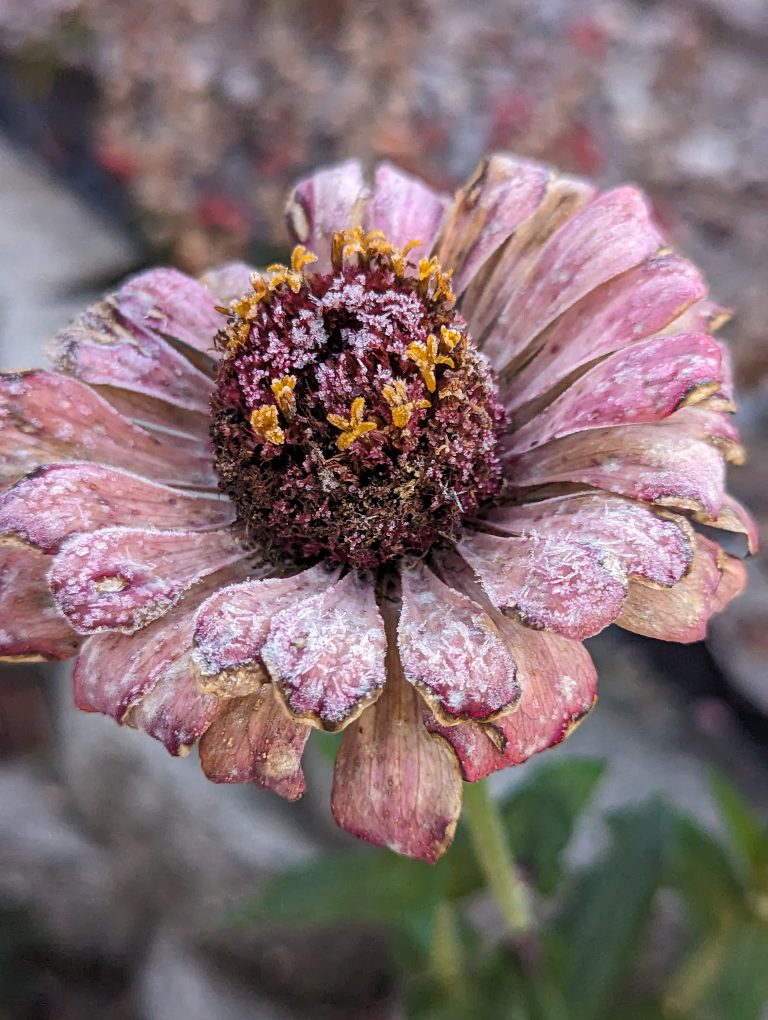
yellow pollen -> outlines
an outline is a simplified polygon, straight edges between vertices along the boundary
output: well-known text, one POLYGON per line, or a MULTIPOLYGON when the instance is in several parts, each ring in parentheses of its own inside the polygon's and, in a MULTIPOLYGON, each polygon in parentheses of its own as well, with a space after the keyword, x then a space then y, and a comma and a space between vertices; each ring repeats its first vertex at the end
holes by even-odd
POLYGON ((400 250, 394 249, 394 253, 391 257, 391 263, 393 272, 398 278, 402 278, 405 274, 408 263, 408 254, 415 248, 421 246, 423 242, 417 239, 414 239, 407 242, 400 250))
POLYGON ((429 392, 434 392, 436 388, 436 382, 435 369, 437 365, 443 364, 451 368, 455 368, 454 360, 448 356, 439 354, 437 337, 433 334, 429 334, 426 343, 418 341, 411 343, 407 349, 407 356, 416 364, 420 371, 429 392))
POLYGON ((455 302, 455 296, 450 286, 453 270, 444 272, 435 256, 428 258, 424 258, 419 261, 418 271, 421 293, 424 298, 429 298, 434 303, 445 303, 451 305, 455 302))
POLYGON ((297 381, 296 377, 292 375, 286 375, 279 379, 272 380, 271 389, 276 401, 277 405, 282 413, 287 416, 292 415, 295 409, 295 404, 294 391, 297 381))
POLYGON ((461 332, 455 329, 452 329, 443 325, 440 330, 440 342, 448 352, 452 351, 463 338, 461 332))
POLYGON ((291 270, 296 273, 302 272, 304 266, 318 261, 318 256, 312 252, 307 250, 304 245, 299 245, 293 248, 291 256, 291 270))
POLYGON ((346 451, 359 437, 379 427, 375 421, 364 420, 364 409, 365 403, 363 397, 358 397, 352 402, 349 420, 334 414, 327 415, 327 421, 333 426, 342 431, 337 440, 337 446, 340 451, 346 451))
POLYGON ((429 400, 408 401, 406 385, 403 380, 397 379, 390 385, 385 385, 382 390, 382 394, 391 408, 393 425, 398 428, 403 428, 409 423, 413 409, 429 408, 431 404, 429 400))
POLYGON ((285 435, 278 422, 278 408, 274 405, 263 405, 252 412, 250 422, 255 432, 274 445, 283 445, 285 441, 285 435))

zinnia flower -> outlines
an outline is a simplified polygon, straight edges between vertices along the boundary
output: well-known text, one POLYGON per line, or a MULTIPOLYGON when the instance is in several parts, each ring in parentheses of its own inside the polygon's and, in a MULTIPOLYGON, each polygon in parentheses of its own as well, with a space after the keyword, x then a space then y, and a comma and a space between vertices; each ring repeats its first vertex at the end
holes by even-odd
POLYGON ((668 247, 638 190, 624 186, 600 195, 587 183, 505 156, 487 159, 452 202, 390 166, 379 166, 369 187, 355 162, 320 171, 297 186, 288 202, 287 219, 297 244, 287 265, 222 267, 199 282, 169 268, 146 271, 91 308, 51 342, 55 370, 5 374, 0 381, 4 491, 0 497, 3 656, 18 661, 76 658, 75 703, 150 733, 176 755, 198 742, 202 768, 213 782, 256 783, 292 800, 303 794, 302 752, 312 729, 344 732, 336 758, 332 807, 337 823, 365 840, 433 861, 449 846, 461 808, 461 786, 561 742, 595 702, 595 669, 581 641, 612 623, 655 638, 691 642, 744 584, 744 567, 697 525, 756 535, 746 512, 724 492, 724 462, 743 459, 735 429, 727 350, 710 334, 724 318, 695 267, 668 247))

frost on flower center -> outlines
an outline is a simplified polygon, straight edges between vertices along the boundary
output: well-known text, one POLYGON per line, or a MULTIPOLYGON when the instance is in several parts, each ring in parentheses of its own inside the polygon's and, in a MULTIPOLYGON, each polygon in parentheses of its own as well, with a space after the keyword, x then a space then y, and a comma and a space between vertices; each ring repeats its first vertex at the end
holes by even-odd
POLYGON ((274 557, 301 560, 322 557, 358 568, 374 568, 404 553, 420 554, 457 534, 463 519, 496 494, 502 481, 496 441, 503 419, 489 365, 475 348, 455 307, 449 277, 433 258, 411 263, 410 253, 418 241, 397 249, 380 233, 355 228, 332 235, 330 272, 311 272, 316 257, 301 246, 294 249, 290 267, 274 265, 252 279, 253 290, 227 307, 228 322, 216 340, 224 352, 211 407, 211 431, 221 488, 232 498, 240 519, 274 557))

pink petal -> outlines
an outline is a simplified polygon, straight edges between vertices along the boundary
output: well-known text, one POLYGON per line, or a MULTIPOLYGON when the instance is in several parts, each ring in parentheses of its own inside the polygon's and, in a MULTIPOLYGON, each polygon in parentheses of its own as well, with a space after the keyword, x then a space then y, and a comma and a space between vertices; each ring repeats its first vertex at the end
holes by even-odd
POLYGON ((476 272, 510 237, 518 226, 536 212, 544 200, 551 177, 550 171, 542 166, 513 159, 503 155, 494 155, 482 161, 467 183, 457 195, 455 203, 450 211, 442 239, 437 250, 437 257, 444 268, 454 269, 454 286, 457 293, 463 292, 476 272))
POLYGON ((46 578, 52 559, 34 549, 6 542, 0 542, 0 660, 15 662, 28 662, 67 659, 75 654, 81 640, 55 606, 46 578))
POLYGON ((211 294, 215 304, 225 306, 251 290, 251 277, 256 271, 256 267, 239 261, 234 261, 220 266, 208 271, 202 276, 200 281, 211 294))
POLYGON ((209 530, 231 524, 235 516, 231 503, 220 498, 193 494, 154 483, 132 474, 98 465, 75 462, 43 466, 0 495, 0 531, 13 533, 49 553, 55 552, 66 538, 75 533, 89 533, 110 525, 143 525, 172 529, 209 530))
MULTIPOLYGON (((202 372, 165 340, 144 325, 142 317, 134 310, 136 320, 120 317, 119 294, 93 305, 49 342, 48 353, 57 369, 91 384, 105 385, 126 390, 206 416, 213 384, 211 377, 202 372)), ((207 345, 212 346, 215 330, 208 336, 207 345)), ((224 317, 213 312, 220 318, 219 327, 224 323, 224 317)), ((200 287, 207 300, 211 300, 204 288, 200 287)))
POLYGON ((480 268, 462 298, 461 309, 468 321, 472 335, 481 343, 492 328, 511 293, 522 293, 528 279, 538 262, 542 250, 552 236, 595 196, 595 188, 581 180, 550 175, 540 202, 533 212, 517 226, 498 252, 480 268))
POLYGON ((215 719, 220 709, 221 703, 220 699, 200 691, 190 651, 173 662, 142 699, 132 706, 123 717, 123 723, 144 732, 163 743, 170 754, 184 756, 206 731, 215 719))
POLYGON ((387 847, 401 854, 434 863, 448 848, 452 842, 461 808, 461 777, 453 754, 442 738, 428 734, 422 722, 423 703, 414 688, 405 681, 393 642, 387 652, 387 683, 379 700, 364 712, 356 724, 346 729, 335 763, 332 797, 332 812, 336 823, 357 837, 375 845, 387 847))
POLYGON ((318 261, 312 265, 311 270, 322 273, 330 270, 330 252, 329 243, 332 233, 351 227, 362 221, 367 194, 360 164, 353 160, 321 170, 298 183, 289 198, 286 209, 286 216, 289 229, 295 241, 305 245, 318 256, 318 261))
POLYGON ((544 500, 517 506, 493 508, 483 519, 481 526, 504 535, 527 535, 530 541, 536 541, 538 537, 555 537, 562 541, 570 539, 596 547, 615 556, 628 577, 640 577, 659 585, 670 586, 679 581, 689 568, 693 554, 691 527, 682 518, 663 512, 655 512, 647 506, 605 493, 588 493, 544 500))
POLYGON ((713 518, 705 513, 698 513, 693 516, 700 523, 715 528, 744 535, 747 540, 747 549, 752 556, 757 553, 760 542, 759 530, 758 525, 746 509, 735 499, 725 493, 717 518, 713 518))
MULTIPOLYGON (((693 264, 673 253, 653 257, 590 292, 567 311, 546 330, 541 339, 541 349, 534 359, 503 387, 504 403, 510 409, 517 408, 552 389, 576 369, 652 334, 676 319, 682 310, 702 296, 706 288, 700 273, 693 264)), ((693 332, 708 332, 702 328, 693 332)), ((684 332, 682 325, 676 332, 684 332)))
POLYGON ((517 663, 521 689, 520 701, 513 710, 485 727, 472 723, 451 727, 430 723, 430 729, 440 734, 453 745, 466 781, 476 781, 501 768, 522 763, 532 756, 563 741, 592 707, 596 699, 597 675, 590 657, 583 645, 551 633, 532 631, 511 620, 501 620, 499 625, 517 663))
POLYGON ((535 337, 561 314, 591 291, 649 258, 662 244, 662 237, 653 225, 643 196, 636 188, 624 187, 602 194, 561 227, 542 248, 535 264, 531 265, 527 277, 508 290, 504 307, 482 347, 499 373, 528 347, 535 337))
POLYGON ((219 589, 204 602, 198 612, 195 627, 196 661, 203 678, 201 684, 205 690, 227 697, 253 693, 261 684, 269 679, 261 660, 261 651, 267 639, 273 617, 296 604, 309 594, 325 591, 337 578, 339 572, 331 573, 320 565, 287 578, 251 580, 219 589))
POLYGON ((720 582, 713 597, 711 609, 713 614, 718 613, 725 609, 732 600, 742 594, 746 586, 748 578, 745 566, 741 559, 727 554, 723 554, 720 563, 722 574, 720 582))
POLYGON ((279 703, 270 684, 265 684, 259 691, 247 697, 232 699, 223 703, 217 716, 200 740, 199 753, 203 771, 211 781, 221 783, 249 783, 272 790, 289 801, 298 800, 307 788, 300 761, 311 727, 290 718, 279 703))
POLYGON ((386 638, 371 582, 360 579, 353 571, 324 592, 306 597, 276 615, 272 620, 267 641, 262 648, 262 658, 291 712, 316 726, 333 731, 345 726, 379 695, 385 681, 386 638))
POLYGON ((185 531, 151 531, 112 526, 90 535, 78 535, 68 540, 55 558, 49 579, 57 603, 75 629, 82 634, 111 629, 132 633, 167 612, 181 597, 187 589, 201 578, 247 556, 237 533, 229 529, 204 533, 185 531))
POLYGON ((582 376, 529 422, 514 432, 506 443, 510 452, 521 453, 561 436, 584 430, 607 426, 659 421, 687 403, 692 404, 719 390, 721 377, 721 360, 719 346, 706 334, 681 334, 676 336, 642 341, 609 356, 582 376))
POLYGON ((376 171, 373 192, 367 209, 366 222, 367 229, 383 231, 387 240, 399 248, 412 240, 418 240, 422 243, 415 251, 414 256, 416 260, 429 254, 439 233, 445 216, 449 198, 434 191, 420 180, 388 164, 381 164, 376 171))
POLYGON ((195 450, 174 437, 172 442, 158 438, 124 418, 89 387, 70 377, 40 370, 27 373, 0 375, 0 478, 12 482, 43 464, 74 460, 101 463, 146 475, 156 480, 192 486, 216 486, 217 482, 208 450, 198 444, 195 450))
POLYGON ((702 640, 706 635, 707 622, 713 611, 713 601, 721 580, 721 559, 723 554, 719 546, 700 535, 696 537, 696 550, 690 571, 677 585, 667 589, 655 589, 638 582, 631 583, 629 594, 617 623, 624 628, 639 634, 663 640, 687 643, 702 640))
POLYGON ((197 351, 213 354, 213 339, 223 324, 223 317, 215 309, 216 302, 211 293, 202 283, 173 268, 156 268, 137 275, 126 281, 110 299, 119 314, 129 326, 135 326, 143 336, 147 330, 169 337, 197 351))
POLYGON ((491 618, 477 603, 442 583, 426 567, 418 565, 402 572, 403 600, 398 630, 398 645, 405 677, 419 690, 440 720, 449 725, 468 719, 486 721, 507 710, 519 697, 515 665, 491 618))
POLYGON ((689 435, 715 446, 727 462, 738 464, 743 464, 745 460, 745 451, 741 444, 740 436, 731 413, 711 409, 705 404, 681 408, 669 419, 668 424, 679 428, 689 435))
MULTIPOLYGON (((220 700, 207 695, 198 699, 192 696, 197 687, 198 672, 192 659, 195 616, 199 606, 218 584, 242 576, 245 566, 239 565, 224 574, 209 578, 187 595, 181 603, 133 635, 116 632, 95 634, 85 641, 74 669, 74 696, 77 707, 85 711, 99 712, 123 723, 127 714, 160 685, 159 697, 149 704, 144 718, 154 717, 157 704, 164 703, 166 721, 175 716, 177 733, 190 730, 183 718, 185 708, 191 708, 190 725, 195 725, 194 720, 219 705, 220 700), (174 709, 174 691, 177 687, 178 699, 174 709)), ((178 739, 169 730, 168 736, 176 754, 181 745, 191 741, 178 739)))
POLYGON ((154 430, 159 428, 161 432, 159 438, 164 439, 164 432, 184 433, 183 443, 187 443, 190 436, 200 446, 207 448, 209 443, 209 418, 198 411, 190 410, 138 392, 107 385, 93 385, 93 389, 123 416, 138 424, 148 428, 152 434, 157 434, 154 430))
POLYGON ((457 545, 461 555, 471 566, 494 605, 521 618, 529 627, 549 629, 568 637, 581 639, 599 632, 619 615, 626 592, 626 577, 616 557, 601 549, 578 541, 578 537, 537 537, 503 538, 477 533, 468 535, 457 545))
POLYGON ((582 483, 648 502, 694 510, 704 509, 715 516, 722 501, 724 482, 724 466, 721 456, 713 447, 690 436, 674 426, 661 423, 598 429, 566 436, 508 462, 508 476, 515 486, 537 486, 558 482, 582 483))

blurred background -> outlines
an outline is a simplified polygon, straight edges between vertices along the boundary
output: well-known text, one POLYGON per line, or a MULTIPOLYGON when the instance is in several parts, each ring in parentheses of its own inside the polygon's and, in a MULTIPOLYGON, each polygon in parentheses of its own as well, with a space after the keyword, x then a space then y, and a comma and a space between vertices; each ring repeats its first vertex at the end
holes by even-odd
MULTIPOLYGON (((287 244, 281 213, 287 186, 314 166, 350 156, 391 161, 448 191, 457 187, 485 152, 502 148, 595 178, 604 186, 632 180, 644 187, 673 242, 705 270, 714 296, 737 313, 724 332, 733 349, 741 394, 740 419, 750 462, 732 473, 732 491, 768 524, 768 177, 768 11, 763 0, 538 0, 485 0, 472 6, 459 0, 314 0, 0 0, 0 368, 29 367, 42 359, 41 342, 98 292, 143 266, 167 261, 194 273, 230 257, 270 262, 287 244)), ((308 767, 312 790, 301 804, 287 807, 265 792, 207 785, 193 761, 175 761, 147 738, 71 708, 67 668, 22 666, 0 670, 0 1018, 159 1020, 403 1016, 402 969, 390 929, 339 913, 319 926, 273 915, 245 925, 226 920, 265 890, 280 871, 350 845, 329 819, 330 765, 319 751, 308 767)), ((545 757, 566 771, 587 756, 608 762, 595 795, 561 841, 563 871, 577 875, 600 859, 611 836, 605 813, 658 795, 717 838, 725 838, 707 779, 713 765, 739 789, 764 825, 768 803, 768 575, 758 559, 746 594, 715 622, 706 646, 671 647, 613 630, 589 642, 601 676, 601 703, 566 746, 545 757)), ((648 901, 643 950, 636 949, 602 1005, 617 1017, 628 986, 654 998, 685 938, 686 921, 664 889, 648 901)), ((745 1020, 760 1013, 701 994, 690 1011, 641 1014, 745 1020)), ((542 761, 497 778, 500 789, 533 782, 542 761)), ((483 925, 483 897, 469 908, 483 925)))

